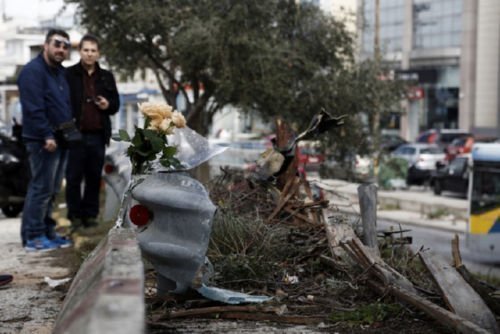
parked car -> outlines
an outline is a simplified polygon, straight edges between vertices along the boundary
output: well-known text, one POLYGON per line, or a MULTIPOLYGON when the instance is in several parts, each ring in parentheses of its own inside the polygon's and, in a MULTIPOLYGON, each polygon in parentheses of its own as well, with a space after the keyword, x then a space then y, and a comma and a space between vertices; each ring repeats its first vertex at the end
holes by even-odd
POLYGON ((451 161, 458 155, 463 154, 470 153, 475 140, 472 135, 468 135, 456 138, 447 146, 445 150, 446 154, 446 160, 451 161))
POLYGON ((372 167, 371 159, 367 156, 358 154, 352 152, 347 154, 341 159, 335 159, 333 156, 329 157, 321 167, 320 174, 323 178, 331 178, 348 180, 359 181, 364 181, 370 174, 372 167))
POLYGON ((447 147, 454 139, 467 136, 471 136, 471 134, 465 130, 457 129, 430 129, 423 132, 417 137, 416 142, 419 143, 435 144, 442 148, 447 147))
POLYGON ((408 163, 407 185, 422 185, 429 181, 431 176, 431 172, 436 169, 436 164, 445 162, 445 154, 443 150, 436 145, 417 143, 412 144, 406 144, 402 145, 391 154, 392 157, 397 157, 405 159, 408 163))
POLYGON ((469 173, 468 166, 469 158, 466 154, 465 156, 456 156, 449 164, 437 169, 438 170, 432 172, 430 183, 433 190, 436 195, 440 195, 443 191, 447 191, 459 193, 464 196, 467 196, 469 181, 469 173))
POLYGON ((309 141, 305 140, 298 143, 298 154, 297 158, 298 158, 299 167, 301 167, 305 170, 312 170, 316 171, 319 170, 320 165, 324 163, 325 159, 325 156, 322 151, 320 142, 316 141, 309 141))

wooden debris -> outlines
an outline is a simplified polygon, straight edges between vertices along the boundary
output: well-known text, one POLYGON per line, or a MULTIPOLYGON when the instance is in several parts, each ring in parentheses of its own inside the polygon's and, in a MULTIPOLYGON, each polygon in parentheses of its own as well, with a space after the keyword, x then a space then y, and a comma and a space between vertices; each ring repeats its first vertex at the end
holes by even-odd
MULTIPOLYGON (((484 305, 479 307, 474 321, 469 314, 459 311, 455 303, 465 300, 469 301, 469 297, 463 297, 461 290, 451 289, 456 283, 448 278, 444 278, 441 284, 446 286, 445 301, 457 314, 431 302, 420 295, 411 281, 393 268, 379 256, 375 228, 371 234, 371 241, 365 240, 367 244, 371 243, 372 247, 368 247, 361 242, 349 224, 339 222, 346 219, 327 219, 323 208, 328 205, 328 201, 315 199, 307 181, 296 174, 296 169, 290 167, 288 176, 280 179, 277 187, 255 183, 245 180, 233 185, 229 192, 220 191, 218 199, 223 203, 227 200, 228 193, 235 199, 228 211, 235 208, 247 213, 252 209, 269 224, 286 226, 291 228, 286 240, 293 249, 302 248, 300 255, 295 256, 290 263, 283 262, 284 267, 293 263, 291 273, 309 258, 319 257, 321 262, 328 264, 343 276, 340 280, 349 280, 344 285, 354 281, 357 275, 352 264, 357 264, 364 271, 362 277, 367 284, 375 288, 384 295, 389 293, 399 299, 416 307, 443 324, 451 327, 462 333, 485 333, 483 326, 495 332, 497 328, 485 326, 482 320, 484 305), (324 256, 327 246, 333 257, 324 256)), ((220 306, 215 308, 207 308, 175 311, 163 316, 167 319, 190 317, 211 317, 259 321, 264 320, 294 324, 314 324, 327 320, 327 314, 309 312, 309 316, 284 314, 278 314, 274 307, 265 308, 258 306, 220 306)), ((308 281, 309 285, 301 285, 287 286, 285 297, 293 306, 293 300, 298 300, 318 289, 315 276, 313 281, 308 281)), ((461 261, 458 244, 453 252, 457 269, 464 278, 467 272, 461 261)), ((376 217, 373 212, 374 204, 371 208, 362 210, 371 212, 366 221, 371 220, 374 228, 376 217)), ((387 237, 396 234, 401 234, 407 230, 401 230, 383 234, 387 237)), ((486 303, 488 293, 480 293, 486 303)), ((428 294, 434 297, 439 296, 429 289, 428 294)), ((428 267, 432 267, 433 259, 428 259, 428 267)), ((287 140, 282 138, 281 145, 288 144, 287 140)), ((320 280, 326 276, 322 273, 318 276, 320 280)), ((433 266, 440 268, 439 262, 433 266)))
POLYGON ((428 252, 422 252, 418 254, 431 274, 438 286, 442 294, 443 299, 447 305, 453 312, 462 317, 493 333, 499 333, 499 329, 496 323, 495 317, 481 298, 467 283, 450 264, 447 263, 442 256, 428 252))
POLYGON ((343 223, 332 223, 335 219, 330 219, 326 218, 328 219, 324 219, 324 224, 326 233, 328 240, 328 244, 331 252, 337 261, 339 261, 344 258, 345 253, 342 248, 341 243, 342 241, 356 237, 355 233, 350 225, 343 223))
POLYGON ((381 280, 386 285, 395 285, 416 294, 416 291, 411 282, 406 278, 386 263, 377 255, 373 253, 370 249, 363 245, 359 239, 356 237, 342 243, 344 249, 350 249, 352 254, 358 259, 358 263, 363 263, 364 270, 368 270, 381 280))
POLYGON ((468 334, 485 334, 490 332, 473 323, 441 307, 414 293, 410 292, 403 288, 398 287, 394 285, 385 286, 377 285, 373 282, 369 282, 381 292, 390 294, 406 302, 423 311, 428 315, 436 320, 449 326, 461 333, 468 334))
POLYGON ((478 280, 471 274, 463 263, 462 263, 459 246, 459 240, 458 235, 455 235, 454 239, 452 239, 452 245, 453 265, 457 271, 462 277, 481 297, 488 306, 492 312, 493 312, 500 317, 500 299, 492 297, 492 294, 499 290, 497 290, 488 286, 484 284, 478 280))
POLYGON ((306 325, 317 324, 325 320, 322 318, 308 316, 286 315, 287 309, 286 305, 276 306, 247 305, 241 306, 229 305, 231 306, 219 306, 191 309, 172 311, 154 318, 152 323, 156 323, 160 321, 183 318, 198 318, 203 317, 223 319, 234 319, 258 321, 273 321, 278 323, 301 324, 306 325))

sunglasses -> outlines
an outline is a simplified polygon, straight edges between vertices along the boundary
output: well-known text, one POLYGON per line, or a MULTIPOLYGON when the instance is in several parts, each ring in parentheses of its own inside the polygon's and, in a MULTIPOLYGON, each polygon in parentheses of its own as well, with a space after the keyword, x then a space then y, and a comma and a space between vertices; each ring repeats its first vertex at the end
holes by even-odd
POLYGON ((53 44, 56 48, 60 48, 62 46, 63 49, 65 50, 69 49, 70 45, 69 41, 62 39, 57 38, 53 38, 53 40, 52 38, 53 44))

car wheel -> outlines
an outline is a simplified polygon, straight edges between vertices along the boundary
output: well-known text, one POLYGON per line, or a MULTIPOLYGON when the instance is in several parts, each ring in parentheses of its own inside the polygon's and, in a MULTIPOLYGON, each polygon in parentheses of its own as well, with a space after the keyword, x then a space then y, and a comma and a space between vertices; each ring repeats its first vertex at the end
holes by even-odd
POLYGON ((442 192, 442 186, 440 181, 439 180, 435 180, 434 182, 433 189, 435 195, 440 195, 442 192))

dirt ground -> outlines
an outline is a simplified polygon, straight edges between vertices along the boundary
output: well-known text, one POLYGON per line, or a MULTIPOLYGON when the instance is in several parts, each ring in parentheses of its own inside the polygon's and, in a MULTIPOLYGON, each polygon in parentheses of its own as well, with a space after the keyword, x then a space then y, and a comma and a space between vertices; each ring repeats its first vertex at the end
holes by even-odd
POLYGON ((0 223, 0 272, 15 275, 12 283, 0 289, 0 334, 9 333, 43 334, 51 332, 64 298, 64 293, 60 287, 52 288, 45 281, 45 276, 54 279, 61 279, 71 276, 71 269, 65 266, 67 262, 57 260, 65 257, 65 253, 71 252, 70 249, 52 251, 40 254, 27 252, 22 248, 20 238, 20 218, 10 219, 1 217, 0 223))

